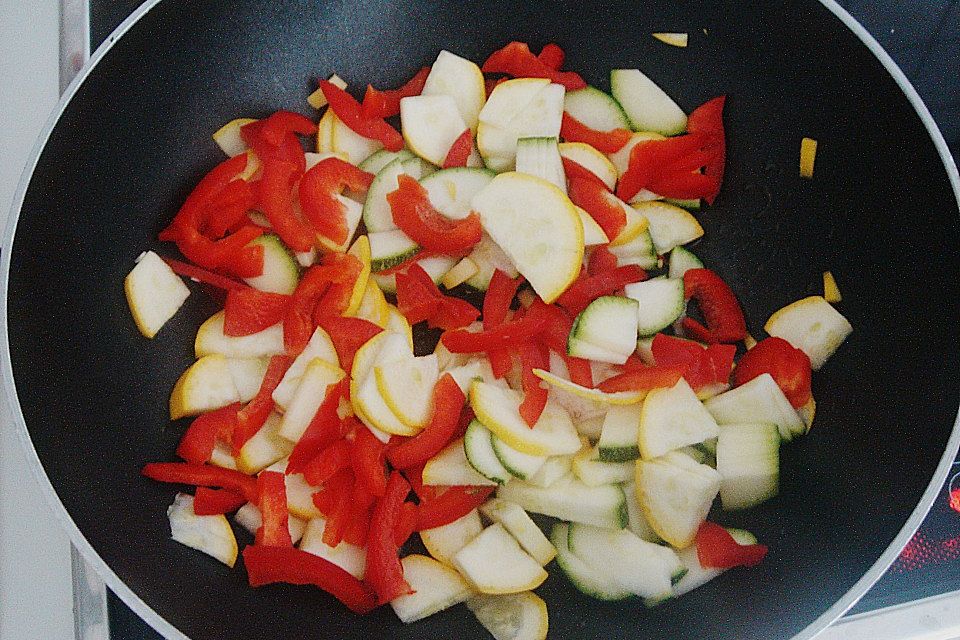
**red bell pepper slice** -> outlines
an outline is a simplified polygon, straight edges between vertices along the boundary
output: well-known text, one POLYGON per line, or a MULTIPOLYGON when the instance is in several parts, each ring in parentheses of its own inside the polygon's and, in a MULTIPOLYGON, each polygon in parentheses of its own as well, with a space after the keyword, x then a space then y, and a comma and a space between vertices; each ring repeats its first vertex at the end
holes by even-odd
POLYGON ((592 368, 589 360, 571 356, 564 351, 557 354, 563 359, 568 371, 570 381, 583 387, 592 388, 594 385, 592 368))
POLYGON ((658 333, 652 341, 651 350, 657 366, 669 366, 673 365, 686 367, 684 377, 693 390, 697 391, 709 385, 728 382, 733 365, 736 348, 732 345, 713 344, 705 347, 694 341, 658 333))
POLYGON ((496 87, 500 84, 507 81, 510 78, 502 77, 497 79, 493 79, 489 78, 484 80, 485 88, 485 92, 487 99, 496 87))
POLYGON ((563 112, 562 117, 560 136, 567 142, 580 142, 588 144, 604 154, 610 154, 615 153, 624 147, 632 137, 632 131, 619 128, 606 131, 595 130, 581 122, 566 112, 563 112))
POLYGON ((542 316, 527 314, 523 318, 505 323, 489 331, 473 332, 462 329, 447 331, 441 336, 441 340, 446 348, 453 353, 467 353, 488 352, 495 349, 516 347, 528 340, 535 337, 543 332, 548 324, 548 319, 542 316))
POLYGON ((272 394, 283 378, 292 361, 290 357, 277 355, 270 358, 268 367, 257 393, 246 406, 237 413, 237 423, 232 435, 232 445, 235 456, 246 442, 260 430, 274 408, 272 394))
POLYGON ((537 58, 545 65, 553 69, 557 70, 562 66, 565 59, 565 53, 563 49, 554 43, 549 43, 543 47, 537 58))
POLYGON ((697 168, 710 160, 714 156, 701 151, 712 143, 711 138, 703 133, 690 133, 690 134, 659 140, 652 140, 639 143, 632 148, 627 171, 621 176, 617 186, 617 195, 621 200, 628 201, 642 189, 648 187, 653 182, 666 176, 675 177, 683 173, 690 173, 697 168), (690 157, 698 158, 696 162, 691 162, 690 157))
POLYGON ((258 505, 262 516, 262 526, 256 531, 255 543, 260 546, 281 547, 291 547, 292 543, 288 527, 289 515, 287 504, 284 474, 278 472, 265 470, 260 473, 257 480, 259 495, 258 505))
MULTIPOLYGON (((306 346, 314 330, 314 313, 322 298, 332 284, 352 284, 361 268, 358 260, 352 256, 344 254, 327 254, 321 264, 310 267, 303 275, 294 292, 284 318, 284 342, 287 352, 292 355, 299 354, 306 346)), ((331 309, 330 315, 340 315, 336 311, 331 309)))
POLYGON ((599 296, 610 295, 621 289, 628 284, 641 281, 646 279, 646 274, 643 269, 635 265, 626 265, 592 276, 580 276, 557 300, 557 304, 565 309, 572 315, 577 315, 599 296))
POLYGON ((561 158, 563 164, 565 177, 569 181, 575 179, 583 179, 595 181, 605 188, 609 190, 607 186, 599 176, 582 165, 566 157, 561 158))
POLYGON ((364 614, 373 610, 377 605, 375 596, 364 584, 342 568, 324 559, 304 551, 291 547, 266 547, 251 545, 243 549, 243 557, 250 585, 256 587, 279 582, 301 585, 313 585, 331 594, 351 610, 359 614, 364 614))
POLYGON ((434 387, 432 398, 434 409, 430 421, 419 434, 398 444, 388 447, 386 457, 392 466, 399 469, 409 469, 423 464, 444 448, 454 437, 466 399, 465 395, 450 374, 444 373, 434 387))
POLYGON ((473 322, 481 313, 466 301, 443 294, 419 264, 412 264, 405 273, 397 273, 396 278, 398 308, 412 325, 426 320, 431 328, 453 329, 465 326, 473 322))
POLYGON ((148 463, 143 468, 141 472, 144 476, 160 482, 224 488, 236 491, 243 494, 247 501, 257 503, 258 497, 257 482, 255 478, 246 475, 238 471, 205 464, 181 463, 148 463))
POLYGON ((418 244, 428 250, 452 254, 464 252, 480 241, 482 231, 478 214, 471 212, 466 218, 459 220, 451 220, 436 210, 430 202, 427 190, 414 178, 401 174, 398 178, 398 189, 387 195, 387 199, 390 205, 393 219, 399 228, 418 244))
POLYGON ((332 547, 337 546, 342 540, 349 526, 352 513, 351 501, 356 483, 351 469, 347 468, 339 472, 332 478, 325 483, 321 490, 314 494, 313 499, 315 506, 325 515, 326 519, 322 540, 326 544, 332 547))
POLYGON ((164 241, 176 241, 179 228, 184 227, 199 229, 210 207, 215 204, 223 191, 227 186, 237 179, 247 166, 248 158, 246 154, 239 154, 220 163, 204 176, 188 196, 176 215, 170 226, 160 233, 159 240, 164 241))
POLYGON ((529 46, 525 43, 515 41, 494 52, 482 65, 481 70, 486 73, 502 73, 516 77, 546 78, 555 83, 563 85, 569 91, 585 88, 586 83, 579 74, 570 71, 565 72, 559 71, 546 64, 530 51, 529 46))
POLYGON ((453 143, 442 164, 442 168, 466 167, 470 155, 473 149, 473 139, 471 131, 468 127, 458 137, 453 143))
MULTIPOLYGON (((726 148, 724 127, 722 117, 726 96, 719 96, 702 105, 693 111, 688 118, 687 128, 690 133, 702 133, 710 136, 712 142, 711 149, 714 153, 714 157, 704 165, 704 174, 711 177, 715 178, 718 184, 722 183, 724 177, 726 148)), ((715 194, 705 198, 709 204, 713 203, 715 194)))
POLYGON ((261 291, 249 287, 242 289, 236 289, 228 291, 224 310, 224 334, 228 336, 244 336, 259 332, 281 321, 291 297, 283 294, 261 291))
POLYGON ((610 251, 607 245, 601 245, 593 249, 588 262, 587 271, 590 276, 594 276, 609 271, 616 269, 618 265, 618 260, 615 254, 610 251))
POLYGON ((328 385, 323 401, 311 421, 291 452, 286 470, 288 474, 302 472, 309 462, 326 447, 342 437, 342 422, 339 417, 337 411, 342 399, 346 398, 349 392, 349 380, 345 377, 340 382, 328 385))
POLYGON ((327 332, 336 350, 341 368, 345 371, 351 370, 354 357, 358 349, 375 336, 384 331, 381 327, 369 321, 360 318, 348 317, 326 316, 318 319, 319 326, 327 332))
POLYGON ((318 232, 338 245, 345 243, 349 232, 346 216, 346 206, 337 197, 347 188, 356 191, 367 191, 374 176, 349 163, 334 157, 323 159, 310 169, 301 179, 298 190, 299 199, 304 215, 318 232))
POLYGON ((767 546, 762 544, 740 545, 724 527, 711 522, 707 521, 702 523, 696 535, 696 546, 699 563, 706 568, 714 568, 727 569, 740 566, 753 567, 760 563, 768 552, 767 546))
POLYGON ((362 116, 367 119, 392 117, 400 113, 400 102, 402 98, 420 95, 431 70, 430 67, 423 67, 408 81, 398 89, 386 90, 378 90, 368 83, 362 106, 362 116))
POLYGON ((366 547, 372 513, 376 498, 365 487, 362 483, 356 482, 350 497, 351 506, 349 520, 343 535, 343 541, 361 547, 366 547))
POLYGON ((399 151, 403 146, 403 137, 382 118, 370 118, 364 117, 361 105, 348 93, 326 80, 320 80, 319 86, 329 105, 339 119, 348 127, 362 137, 378 140, 390 151, 399 151))
POLYGON ((394 542, 401 548, 416 530, 418 519, 418 509, 416 504, 409 502, 404 502, 402 506, 394 533, 394 542))
POLYGON ((243 126, 240 131, 241 138, 254 152, 261 162, 286 162, 294 165, 297 178, 304 173, 305 167, 305 157, 303 148, 295 134, 310 135, 316 132, 317 126, 309 119, 301 115, 286 111, 278 111, 265 119, 256 121, 243 126))
POLYGON ((664 388, 673 387, 681 378, 686 370, 685 366, 658 366, 654 367, 635 368, 603 381, 597 386, 601 391, 609 393, 622 392, 647 391, 657 388, 664 388))
POLYGON ((355 477, 358 483, 362 483, 368 492, 377 497, 384 497, 387 487, 387 482, 384 451, 385 445, 367 429, 359 429, 353 442, 352 455, 352 466, 355 477))
MULTIPOLYGON (((427 491, 432 496, 425 499, 422 496, 418 509, 418 515, 417 532, 445 525, 466 515, 483 504, 494 491, 496 487, 458 486, 445 487, 442 493, 427 491)), ((435 489, 430 486, 423 489, 435 489)))
POLYGON ((173 271, 179 275, 228 291, 236 289, 241 290, 249 288, 247 285, 227 277, 182 261, 170 258, 163 258, 173 271))
POLYGON ((399 472, 394 471, 389 478, 385 495, 377 501, 373 511, 367 544, 367 561, 365 579, 377 595, 377 601, 381 604, 388 602, 401 595, 411 593, 412 589, 403 576, 403 570, 398 554, 399 548, 393 536, 402 512, 405 500, 410 491, 410 485, 399 472))
POLYGON ((213 489, 206 487, 197 487, 194 498, 194 514, 199 515, 221 515, 235 511, 248 502, 245 497, 233 491, 225 489, 213 489))
POLYGON ((292 194, 293 182, 298 177, 296 166, 287 162, 277 161, 264 161, 263 166, 263 173, 259 186, 260 206, 273 228, 287 246, 298 252, 307 251, 314 247, 317 239, 317 232, 308 223, 296 216, 293 209, 292 194))
POLYGON ((317 130, 317 125, 307 117, 300 114, 288 111, 279 110, 264 120, 259 132, 260 137, 266 142, 277 147, 283 144, 286 135, 293 133, 307 136, 315 134, 317 130))
POLYGON ((234 180, 224 187, 219 195, 217 204, 209 210, 205 220, 204 229, 205 234, 213 238, 220 238, 229 231, 245 220, 248 212, 256 205, 256 197, 252 186, 244 180, 234 180))
POLYGON ((809 357, 802 351, 794 347, 787 341, 778 337, 768 337, 747 351, 738 363, 733 375, 734 385, 739 386, 765 373, 769 373, 784 393, 794 408, 799 408, 806 404, 812 396, 811 385, 811 363, 809 357))
POLYGON ((331 284, 320 296, 314 309, 313 316, 314 325, 318 325, 321 319, 332 316, 339 317, 345 313, 352 298, 354 286, 363 268, 361 261, 353 255, 340 253, 328 253, 323 258, 322 265, 337 272, 331 278, 331 284))
POLYGON ((237 423, 237 415, 240 408, 239 402, 199 416, 198 415, 187 429, 180 441, 176 452, 178 456, 190 463, 201 464, 208 462, 218 439, 229 443, 237 423))
POLYGON ((719 191, 720 185, 718 180, 713 176, 692 172, 672 172, 652 180, 648 186, 651 191, 664 197, 679 199, 695 199, 702 198, 712 202, 719 191))
MULTIPOLYGON (((489 330, 501 325, 506 319, 517 290, 523 281, 523 277, 511 278, 497 268, 491 279, 483 301, 483 329, 489 330)), ((512 358, 508 349, 497 349, 487 353, 495 378, 502 378, 512 369, 512 358)))
POLYGON ((732 290, 717 274, 708 269, 699 268, 686 271, 684 275, 685 298, 696 300, 707 324, 707 328, 691 317, 684 318, 682 325, 685 331, 698 340, 709 343, 729 343, 743 340, 746 335, 746 326, 742 310, 732 290))
POLYGON ((351 443, 344 439, 340 439, 328 446, 310 460, 303 469, 304 480, 311 486, 321 486, 340 471, 349 467, 351 463, 351 443))
POLYGON ((606 186, 594 180, 581 178, 574 178, 569 181, 568 194, 572 202, 586 211, 597 223, 603 230, 610 242, 617 238, 625 226, 627 221, 626 212, 623 206, 615 196, 607 190, 606 186))
POLYGON ((520 415, 530 428, 534 428, 547 402, 548 390, 541 384, 541 380, 533 373, 533 369, 548 369, 548 357, 541 345, 528 341, 520 345, 519 350, 521 366, 521 383, 524 396, 519 408, 520 415))

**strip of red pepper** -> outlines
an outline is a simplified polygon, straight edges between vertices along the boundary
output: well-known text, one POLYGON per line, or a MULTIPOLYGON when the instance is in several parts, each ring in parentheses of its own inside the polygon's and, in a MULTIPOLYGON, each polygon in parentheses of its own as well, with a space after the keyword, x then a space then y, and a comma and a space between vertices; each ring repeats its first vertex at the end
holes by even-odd
POLYGON ((246 336, 263 330, 280 322, 290 301, 290 295, 261 291, 247 287, 248 288, 228 290, 224 310, 224 322, 223 331, 225 336, 246 336))
POLYGON ((256 531, 255 544, 262 546, 279 547, 291 547, 292 543, 288 526, 289 514, 287 505, 285 479, 284 474, 278 472, 263 470, 257 478, 257 484, 259 495, 258 505, 262 516, 262 526, 256 531))
POLYGON ((302 210, 306 218, 318 232, 338 245, 345 244, 349 232, 346 216, 346 205, 337 198, 347 188, 359 192, 365 192, 369 187, 374 176, 349 163, 334 157, 322 160, 305 173, 300 182, 298 189, 298 195, 302 210))
POLYGON ((435 455, 449 443, 456 432, 466 398, 459 386, 450 374, 445 373, 440 378, 434 388, 432 398, 434 409, 430 422, 419 434, 396 445, 389 446, 386 453, 387 460, 397 469, 409 469, 423 464, 435 455))
POLYGON ((607 131, 594 130, 567 113, 563 111, 560 135, 566 142, 580 142, 585 143, 606 154, 616 153, 628 143, 633 134, 630 130, 617 128, 607 131))
POLYGON ((209 461, 218 440, 229 442, 237 425, 237 414, 240 409, 240 404, 236 403, 199 416, 195 418, 182 437, 176 451, 177 455, 189 463, 198 464, 203 464, 209 461))
POLYGON ((635 265, 625 265, 609 271, 590 276, 581 275, 557 300, 557 304, 567 310, 573 317, 585 309, 592 301, 601 296, 609 295, 621 289, 628 284, 641 281, 646 279, 646 274, 643 269, 635 265))
POLYGON ((257 480, 238 471, 205 464, 181 463, 148 463, 143 468, 141 472, 144 476, 160 482, 184 484, 198 486, 219 487, 234 490, 243 494, 247 501, 256 503, 258 499, 257 480))
POLYGON ((235 290, 244 290, 250 288, 245 284, 227 277, 185 262, 170 258, 162 258, 168 264, 174 272, 181 276, 228 291, 235 290))
MULTIPOLYGON (((483 301, 483 330, 490 330, 502 324, 506 319, 517 290, 523 281, 523 277, 511 278, 497 268, 491 279, 483 301)), ((493 373, 496 378, 503 378, 512 368, 512 357, 509 349, 496 349, 487 353, 493 373)))
POLYGON ((381 327, 369 321, 359 318, 328 315, 317 319, 318 325, 327 332, 337 353, 340 366, 344 371, 351 372, 353 360, 358 349, 375 336, 384 331, 381 327))
POLYGON ((324 559, 296 548, 250 546, 244 548, 243 557, 250 585, 256 587, 278 582, 301 585, 313 585, 331 594, 355 613, 364 614, 373 610, 377 605, 375 595, 362 583, 342 568, 324 559))
MULTIPOLYGON (((424 493, 433 496, 425 498, 421 495, 421 501, 418 507, 418 515, 417 532, 445 525, 466 515, 483 504, 493 492, 496 487, 451 486, 445 488, 442 493, 429 491, 424 493)), ((424 487, 424 489, 438 489, 435 487, 424 487)))
POLYGON ((352 447, 352 467, 357 482, 362 484, 371 495, 380 498, 386 494, 387 482, 384 452, 385 445, 370 432, 368 428, 358 429, 352 447))
POLYGON ((287 370, 292 363, 292 358, 285 356, 278 355, 271 357, 268 367, 257 393, 246 406, 237 413, 237 424, 233 432, 232 443, 234 455, 237 455, 244 444, 260 430, 274 408, 272 394, 283 378, 287 370))
POLYGON ((687 270, 684 275, 685 298, 696 300, 707 324, 707 328, 691 317, 684 317, 682 324, 684 331, 697 340, 709 343, 730 343, 743 340, 746 335, 745 317, 732 290, 717 274, 707 268, 687 270))
POLYGON ((247 503, 246 497, 228 489, 213 489, 206 487, 197 487, 194 498, 194 514, 199 515, 220 515, 235 511, 247 503))
POLYGON ((384 90, 378 90, 368 83, 362 104, 362 116, 368 119, 378 118, 382 119, 397 115, 400 111, 400 100, 405 97, 410 97, 420 95, 431 70, 431 67, 423 67, 408 81, 398 89, 384 90))
POLYGON ((442 168, 466 167, 470 155, 473 149, 473 138, 471 130, 467 128, 458 137, 453 143, 442 164, 442 168))
POLYGON ((768 552, 767 546, 761 544, 745 545, 740 545, 724 527, 706 520, 700 527, 696 535, 696 546, 698 558, 701 565, 707 568, 717 568, 726 569, 740 566, 753 567, 761 562, 768 552))
POLYGON ((291 452, 286 470, 288 474, 302 472, 311 460, 328 446, 343 436, 342 429, 342 422, 339 417, 337 411, 342 399, 346 398, 349 392, 349 378, 344 378, 340 382, 328 385, 324 398, 311 421, 291 452))
POLYGON ((480 69, 485 73, 502 73, 516 77, 546 78, 555 83, 563 85, 569 91, 585 88, 586 83, 579 74, 569 71, 565 72, 559 71, 546 64, 530 51, 529 46, 525 43, 514 41, 490 55, 480 69))
POLYGON ((319 86, 330 107, 341 121, 354 132, 366 138, 378 140, 390 151, 399 151, 404 145, 402 136, 382 118, 368 118, 364 117, 361 105, 348 93, 326 80, 321 80, 319 86))
POLYGON ((350 466, 351 445, 349 441, 342 439, 331 444, 311 459, 303 469, 304 480, 311 486, 319 486, 325 483, 337 473, 350 466))
POLYGON ((365 580, 373 589, 380 604, 388 602, 401 595, 411 593, 412 589, 403 576, 403 569, 398 555, 399 547, 396 543, 394 536, 405 500, 410 491, 410 485, 399 472, 394 471, 390 476, 384 497, 378 500, 374 508, 367 543, 367 560, 365 580))
POLYGON ((399 228, 418 244, 426 249, 447 254, 457 254, 467 250, 480 241, 482 232, 478 214, 474 211, 461 220, 452 220, 443 215, 431 204, 427 190, 414 178, 401 174, 397 179, 398 189, 387 195, 393 219, 399 228))

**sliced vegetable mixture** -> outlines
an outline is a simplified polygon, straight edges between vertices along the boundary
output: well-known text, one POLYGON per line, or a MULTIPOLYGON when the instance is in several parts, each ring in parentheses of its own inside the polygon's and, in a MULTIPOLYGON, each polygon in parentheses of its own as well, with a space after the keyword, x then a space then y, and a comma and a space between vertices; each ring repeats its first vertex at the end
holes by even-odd
POLYGON ((184 261, 145 253, 126 280, 127 299, 141 333, 152 338, 190 295, 178 274, 225 292, 225 306, 197 330, 196 360, 178 380, 169 399, 171 419, 192 418, 176 452, 183 461, 147 464, 142 473, 153 480, 196 487, 194 496, 180 493, 168 511, 173 538, 233 566, 239 549, 226 513, 256 536, 241 552, 251 586, 280 582, 316 585, 359 614, 389 603, 405 624, 463 602, 496 638, 545 638, 547 605, 533 593, 554 563, 582 593, 605 601, 639 597, 650 606, 687 592, 732 567, 756 565, 768 551, 752 534, 706 520, 771 499, 778 493, 780 447, 809 431, 814 412, 811 378, 853 329, 822 296, 807 297, 772 314, 758 343, 750 334, 735 290, 684 246, 704 235, 693 213, 720 194, 725 164, 724 97, 712 98, 688 114, 637 68, 611 71, 611 96, 564 69, 564 51, 552 43, 537 54, 514 41, 479 65, 446 51, 398 90, 368 88, 359 102, 337 76, 321 82, 310 103, 325 110, 319 121, 285 110, 260 120, 235 119, 213 135, 228 157, 201 180, 159 239, 175 243, 184 261), (442 331, 433 353, 414 353, 413 325, 442 331), (449 292, 462 285, 484 293, 481 309, 449 292), (429 555, 406 552, 417 535, 429 555), (316 138, 316 152, 303 152, 306 137, 316 138))

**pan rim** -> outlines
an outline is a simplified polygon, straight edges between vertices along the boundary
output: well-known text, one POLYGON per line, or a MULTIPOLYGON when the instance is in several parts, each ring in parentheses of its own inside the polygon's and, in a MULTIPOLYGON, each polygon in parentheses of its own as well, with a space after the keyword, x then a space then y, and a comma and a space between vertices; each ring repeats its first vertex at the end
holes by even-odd
MULTIPOLYGON (((71 542, 115 594, 142 619, 155 630, 169 640, 190 640, 187 636, 155 611, 129 587, 120 578, 99 555, 80 530, 61 501, 43 466, 29 433, 19 401, 13 373, 9 339, 7 296, 14 238, 24 199, 40 157, 53 130, 81 85, 118 41, 142 18, 163 0, 148 0, 123 21, 96 50, 66 89, 44 125, 23 168, 12 203, 7 225, 2 237, 2 246, 7 248, 0 257, 0 283, 4 292, 0 299, 0 374, 3 390, 2 400, 7 406, 28 465, 54 515, 68 535, 71 542)), ((960 406, 944 452, 930 482, 910 516, 887 548, 853 586, 827 610, 794 636, 792 640, 809 640, 826 628, 857 602, 890 566, 919 527, 940 491, 960 447, 960 406)), ((894 80, 920 118, 942 161, 959 209, 960 205, 960 172, 939 127, 915 88, 897 64, 870 33, 835 0, 818 0, 833 14, 868 48, 894 80)))

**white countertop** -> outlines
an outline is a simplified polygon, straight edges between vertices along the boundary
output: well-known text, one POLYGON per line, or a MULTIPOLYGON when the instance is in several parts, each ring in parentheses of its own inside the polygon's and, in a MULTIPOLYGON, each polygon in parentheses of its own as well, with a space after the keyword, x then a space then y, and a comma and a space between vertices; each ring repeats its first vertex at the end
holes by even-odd
MULTIPOLYGON (((69 540, 60 528, 25 463, 16 435, 12 431, 5 407, 0 407, 0 586, 0 638, 15 640, 68 640, 74 638, 69 540)), ((0 229, 5 224, 22 167, 42 127, 58 98, 58 0, 0 0, 0 109, 0 159, 0 229)), ((900 607, 877 614, 859 616, 837 624, 821 636, 824 640, 892 640, 901 639, 945 640, 960 637, 960 596, 934 598, 908 607, 900 607)))

